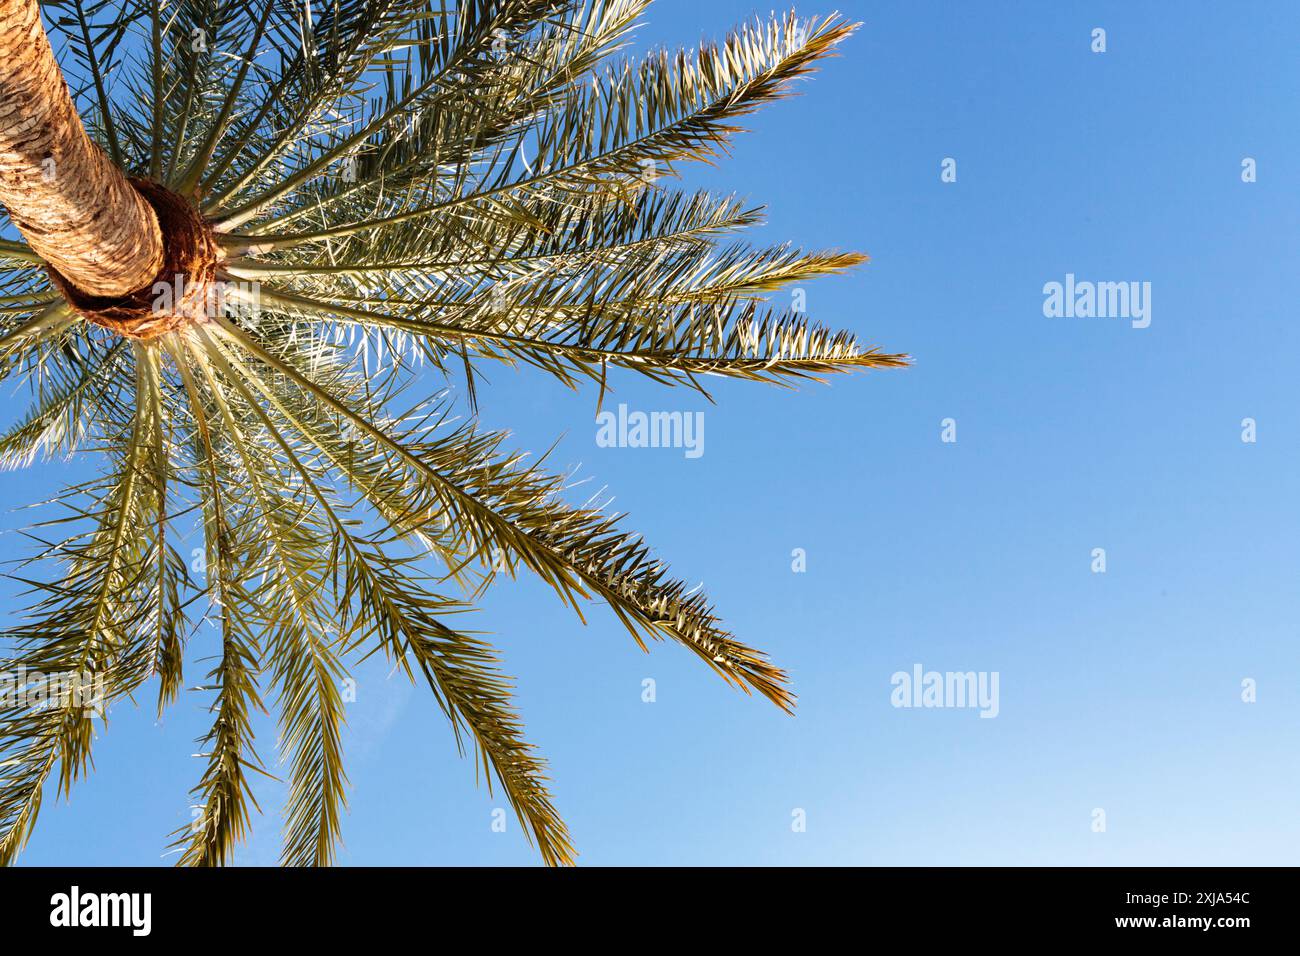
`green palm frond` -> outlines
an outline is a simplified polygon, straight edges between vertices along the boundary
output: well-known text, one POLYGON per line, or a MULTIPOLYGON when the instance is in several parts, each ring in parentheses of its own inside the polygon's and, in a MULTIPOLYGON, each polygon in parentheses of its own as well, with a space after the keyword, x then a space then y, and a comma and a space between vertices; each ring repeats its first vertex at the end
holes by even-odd
POLYGON ((335 861, 347 805, 345 685, 355 665, 375 654, 429 690, 490 787, 499 785, 546 864, 572 864, 577 850, 553 802, 546 763, 526 739, 495 649, 460 621, 494 580, 533 573, 583 620, 591 602, 608 606, 643 650, 656 640, 681 644, 732 685, 791 711, 795 699, 783 670, 729 632, 706 595, 686 586, 599 498, 574 504, 570 479, 506 445, 505 435, 456 419, 458 406, 428 381, 465 375, 472 410, 485 362, 529 365, 602 399, 620 369, 703 392, 719 376, 788 386, 846 371, 905 366, 906 356, 878 350, 779 301, 781 291, 864 262, 857 253, 743 245, 728 238, 762 220, 762 210, 738 198, 669 188, 682 163, 719 159, 747 113, 781 98, 854 30, 842 17, 773 16, 689 53, 621 53, 650 0, 346 0, 320 6, 274 0, 59 0, 45 4, 52 36, 87 128, 120 167, 185 195, 215 228, 227 298, 210 320, 139 342, 82 320, 51 285, 41 258, 19 239, 0 239, 0 380, 31 397, 0 432, 0 469, 92 452, 104 471, 47 502, 60 513, 28 530, 37 555, 11 573, 31 594, 27 612, 6 634, 4 669, 93 676, 105 690, 99 709, 6 701, 0 708, 0 862, 11 862, 31 834, 47 781, 64 793, 87 770, 97 721, 157 676, 159 710, 178 697, 192 650, 212 705, 190 822, 172 835, 182 865, 227 864, 254 824, 258 778, 275 776, 254 746, 254 715, 274 706, 286 787, 282 863, 319 866, 335 861), (202 527, 201 564, 189 569, 178 544, 188 524, 202 527))
POLYGON ((261 636, 253 617, 257 603, 247 587, 259 559, 259 537, 254 515, 243 500, 220 443, 233 437, 214 432, 210 404, 202 392, 181 343, 171 342, 166 345, 176 365, 194 424, 194 461, 207 547, 208 593, 216 626, 220 633, 220 655, 208 675, 209 684, 198 688, 215 692, 213 727, 201 742, 206 748, 207 767, 193 793, 201 802, 194 807, 194 823, 177 831, 174 846, 182 851, 181 863, 193 865, 218 865, 228 862, 237 843, 245 839, 250 827, 249 803, 256 805, 247 771, 264 772, 252 746, 251 711, 263 709, 258 684, 261 636))
POLYGON ((0 763, 5 769, 0 794, 0 863, 12 860, 31 830, 45 780, 57 765, 60 791, 66 793, 88 766, 93 735, 92 712, 136 691, 153 673, 159 620, 166 632, 183 616, 175 600, 178 590, 158 581, 175 566, 160 558, 165 473, 171 464, 160 455, 161 385, 141 346, 136 347, 132 404, 98 405, 97 423, 105 431, 110 468, 104 477, 69 490, 57 500, 67 513, 33 530, 44 546, 39 557, 63 567, 52 583, 19 573, 36 598, 24 621, 8 633, 16 653, 4 660, 5 672, 68 676, 88 685, 92 677, 104 679, 104 698, 93 705, 68 694, 58 703, 12 701, 0 711, 0 763), (45 541, 43 536, 56 529, 66 534, 60 541, 45 541))

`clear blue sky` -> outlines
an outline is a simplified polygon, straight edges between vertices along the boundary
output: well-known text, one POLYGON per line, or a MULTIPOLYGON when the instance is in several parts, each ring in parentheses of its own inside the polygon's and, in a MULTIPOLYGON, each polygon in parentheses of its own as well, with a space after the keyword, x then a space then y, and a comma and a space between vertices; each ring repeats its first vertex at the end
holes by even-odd
MULTIPOLYGON (((752 238, 868 251, 869 266, 807 287, 811 315, 916 358, 915 367, 790 391, 720 384, 715 408, 692 395, 621 377, 612 401, 647 410, 706 410, 706 453, 596 447, 593 392, 571 394, 538 375, 491 369, 482 415, 538 451, 564 435, 554 457, 603 483, 683 578, 704 582, 734 630, 790 669, 801 701, 796 719, 728 689, 680 648, 664 645, 643 656, 612 617, 597 608, 583 629, 545 589, 530 580, 494 589, 477 624, 498 634, 531 736, 551 760, 557 799, 587 864, 1294 864, 1300 845, 1300 655, 1297 644, 1300 573, 1300 345, 1294 264, 1300 256, 1299 6, 1280 3, 842 3, 865 26, 799 97, 762 112, 720 169, 689 168, 688 184, 736 191, 768 204, 770 223, 752 238), (929 670, 999 672, 1000 715, 986 721, 971 710, 892 708, 890 675, 919 663, 929 670), (1043 317, 1043 287, 1065 278, 1152 283, 1152 322, 1043 317), (1107 53, 1090 52, 1092 28, 1106 28, 1107 53), (1257 160, 1258 182, 1241 182, 1242 158, 1257 160), (957 183, 940 182, 943 158, 957 160, 957 183), (940 441, 942 419, 956 419, 957 443, 940 441), (807 573, 791 572, 793 548, 807 550, 807 573), (1091 572, 1093 548, 1106 549, 1107 573, 1091 572), (1240 440, 1245 417, 1257 420, 1258 442, 1240 440), (642 679, 657 681, 657 702, 642 703, 642 679), (1257 681, 1257 703, 1241 701, 1244 678, 1257 681), (1106 833, 1092 832, 1093 809, 1105 809, 1106 833), (807 832, 792 832, 794 809, 806 811, 807 832)), ((362 668, 346 746, 352 787, 344 864, 516 864, 536 861, 512 817, 506 834, 491 832, 493 808, 429 698, 376 665, 362 668)), ((49 801, 23 863, 160 864, 167 833, 186 821, 206 698, 192 693, 159 723, 150 707, 118 707, 96 750, 97 773, 66 802, 49 801)), ((753 0, 659 0, 638 42, 691 45, 751 15, 753 0)), ((241 861, 271 864, 277 855, 279 787, 260 788, 265 815, 241 861)), ((2 478, 10 501, 40 496, 59 469, 2 478)))

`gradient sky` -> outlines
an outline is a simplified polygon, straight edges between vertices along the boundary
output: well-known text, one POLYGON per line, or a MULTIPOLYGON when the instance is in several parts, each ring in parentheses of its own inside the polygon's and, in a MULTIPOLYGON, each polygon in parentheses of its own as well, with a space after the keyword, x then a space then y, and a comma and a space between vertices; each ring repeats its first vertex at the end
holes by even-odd
MULTIPOLYGON (((1294 263, 1300 253, 1300 67, 1294 50, 1300 11, 1294 3, 841 3, 864 27, 796 98, 765 110, 719 168, 687 167, 687 185, 741 193, 768 205, 769 223, 750 238, 867 251, 869 266, 806 286, 811 316, 916 359, 914 368, 845 378, 793 392, 739 383, 717 385, 717 404, 622 375, 609 402, 643 410, 706 410, 705 453, 596 447, 595 392, 570 393, 541 375, 492 368, 480 393, 485 424, 513 429, 519 446, 553 453, 610 492, 682 578, 703 582, 734 631, 790 669, 801 702, 795 719, 730 689, 675 645, 640 652, 610 613, 594 607, 585 629, 535 580, 496 586, 474 624, 497 635, 531 736, 552 762, 556 799, 588 864, 1289 864, 1300 849, 1300 659, 1296 643, 1300 556, 1300 332, 1295 321, 1294 263), (928 670, 999 672, 1000 714, 892 708, 890 675, 919 663, 928 670), (1152 283, 1152 325, 1140 330, 1117 318, 1044 318, 1042 288, 1065 278, 1152 283), (1092 28, 1107 30, 1107 52, 1090 52, 1092 28), (1257 160, 1258 182, 1242 183, 1242 158, 1257 160), (945 157, 957 160, 957 183, 940 182, 945 157), (792 549, 806 549, 807 573, 791 572, 792 549), (1092 549, 1106 549, 1107 573, 1092 573, 1092 549), (956 419, 957 442, 940 441, 943 418, 956 419), (1241 441, 1245 417, 1257 421, 1257 442, 1241 441), (1257 681, 1257 703, 1241 701, 1245 678, 1257 681), (643 679, 656 680, 657 702, 642 702, 643 679), (1092 832, 1094 808, 1106 811, 1106 832, 1092 832), (806 812, 806 833, 791 830, 794 810, 806 812)), ((530 864, 536 861, 512 817, 504 834, 491 829, 495 799, 479 788, 430 698, 373 662, 360 670, 346 744, 353 787, 341 861, 348 864, 530 864)), ((161 864, 168 832, 186 823, 208 698, 192 692, 159 723, 150 706, 116 708, 96 750, 97 773, 65 802, 49 797, 24 864, 161 864)), ((637 45, 692 45, 750 16, 753 0, 658 0, 637 45)), ((264 815, 241 862, 275 862, 281 787, 260 787, 264 815)), ((44 496, 64 465, 2 477, 8 501, 44 496)), ((15 535, 3 535, 0 559, 20 554, 15 535)), ((274 728, 266 725, 259 751, 274 757, 274 728)))

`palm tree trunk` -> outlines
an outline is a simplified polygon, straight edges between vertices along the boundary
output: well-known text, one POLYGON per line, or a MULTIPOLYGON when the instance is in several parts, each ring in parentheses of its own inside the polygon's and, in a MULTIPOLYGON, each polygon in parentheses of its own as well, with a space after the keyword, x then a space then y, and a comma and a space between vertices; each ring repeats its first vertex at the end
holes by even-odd
POLYGON ((155 212, 107 156, 86 134, 41 23, 37 0, 0 0, 0 201, 25 239, 68 283, 89 296, 117 298, 151 285, 163 266, 163 241, 155 212))

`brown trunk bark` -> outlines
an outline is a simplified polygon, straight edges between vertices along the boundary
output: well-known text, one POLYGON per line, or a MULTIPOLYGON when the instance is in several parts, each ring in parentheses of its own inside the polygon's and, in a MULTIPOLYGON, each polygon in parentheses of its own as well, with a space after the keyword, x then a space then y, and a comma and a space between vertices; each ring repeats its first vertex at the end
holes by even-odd
POLYGON ((105 153, 87 137, 41 23, 37 0, 0 0, 0 199, 27 243, 72 285, 89 296, 117 298, 151 285, 163 266, 163 242, 156 214, 105 153))

